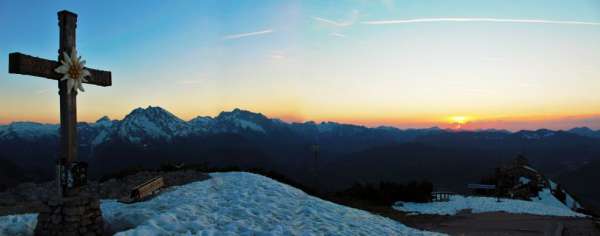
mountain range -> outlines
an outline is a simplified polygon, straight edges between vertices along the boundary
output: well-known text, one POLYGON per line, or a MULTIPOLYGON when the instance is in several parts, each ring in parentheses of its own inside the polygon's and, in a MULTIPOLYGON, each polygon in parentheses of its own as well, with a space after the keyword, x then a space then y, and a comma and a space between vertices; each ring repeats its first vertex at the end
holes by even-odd
MULTIPOLYGON (((387 139, 397 142, 404 142, 413 140, 421 136, 445 133, 463 133, 478 134, 472 137, 478 139, 503 139, 512 136, 527 139, 541 139, 548 138, 554 135, 567 133, 592 138, 600 138, 600 130, 593 130, 587 127, 578 127, 564 131, 556 131, 545 129, 541 129, 533 131, 525 130, 514 132, 503 130, 494 130, 460 131, 435 127, 424 129, 399 129, 394 127, 384 126, 369 128, 364 126, 331 122, 316 123, 312 121, 301 123, 288 123, 279 119, 269 118, 260 113, 237 109, 227 112, 221 112, 217 117, 199 116, 188 121, 184 121, 163 108, 150 106, 146 108, 136 108, 121 120, 111 120, 107 115, 92 123, 82 122, 78 123, 81 146, 98 146, 111 140, 118 139, 134 144, 147 144, 155 142, 170 142, 176 138, 224 133, 250 134, 267 136, 285 133, 292 133, 318 143, 320 139, 354 136, 368 136, 387 139)), ((14 122, 7 125, 0 125, 0 141, 22 140, 29 141, 48 138, 53 139, 58 137, 59 124, 45 124, 34 122, 14 122)))
MULTIPOLYGON (((228 112, 221 112, 217 117, 199 116, 188 121, 184 121, 163 108, 150 106, 146 108, 137 108, 120 120, 112 120, 105 115, 94 123, 81 122, 77 124, 80 137, 80 144, 84 146, 98 146, 111 140, 118 139, 134 144, 142 145, 157 142, 170 142, 177 138, 224 133, 249 134, 270 136, 285 133, 291 133, 313 139, 316 143, 320 136, 352 136, 361 134, 372 135, 384 135, 404 141, 411 139, 419 135, 434 132, 442 132, 440 128, 402 130, 391 127, 368 128, 363 126, 327 122, 317 123, 311 121, 303 123, 287 123, 278 119, 272 119, 258 113, 238 109, 228 112)), ((47 138, 58 138, 59 124, 44 124, 33 122, 14 122, 7 125, 0 126, 0 141, 15 140, 29 141, 47 138)))
MULTIPOLYGON (((512 132, 501 130, 462 131, 442 129, 435 127, 424 129, 400 129, 386 126, 370 128, 364 126, 331 122, 317 122, 291 123, 267 117, 262 114, 239 109, 225 111, 214 117, 199 116, 188 121, 182 120, 162 107, 136 108, 121 120, 112 120, 105 116, 92 123, 78 122, 79 142, 79 158, 90 163, 90 175, 95 178, 135 166, 148 167, 157 167, 166 162, 182 162, 190 164, 206 164, 211 166, 274 169, 298 181, 326 191, 341 189, 355 182, 382 181, 405 181, 423 179, 432 180, 437 187, 457 191, 466 191, 465 186, 493 173, 493 169, 523 153, 535 167, 553 179, 565 179, 582 195, 594 202, 600 199, 600 193, 587 191, 582 185, 586 180, 575 177, 587 178, 600 160, 600 131, 582 127, 562 131, 543 129, 512 132), (311 146, 315 144, 320 146, 317 154, 311 146)), ((16 182, 51 178, 58 151, 58 125, 29 122, 14 122, 0 127, 0 179, 13 180, 0 183, 6 185, 12 185, 16 182)))

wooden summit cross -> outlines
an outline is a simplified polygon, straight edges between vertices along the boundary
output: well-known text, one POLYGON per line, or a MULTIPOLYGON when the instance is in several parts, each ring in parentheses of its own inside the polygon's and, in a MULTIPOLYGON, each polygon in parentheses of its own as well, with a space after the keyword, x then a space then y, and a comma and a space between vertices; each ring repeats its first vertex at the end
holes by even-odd
MULTIPOLYGON (((85 164, 81 165, 77 162, 77 150, 78 146, 77 137, 76 90, 68 92, 68 80, 61 81, 62 74, 55 72, 55 69, 61 65, 60 61, 64 60, 62 52, 66 52, 69 56, 76 45, 76 34, 77 14, 64 10, 58 12, 58 16, 60 32, 60 46, 58 52, 58 61, 54 61, 35 57, 19 53, 9 53, 9 73, 36 76, 54 80, 58 80, 58 84, 60 100, 60 150, 57 177, 59 184, 59 194, 66 196, 70 196, 78 194, 80 185, 85 184, 86 177, 84 169, 82 174, 78 176, 82 166, 85 168, 85 164)), ((103 86, 111 86, 111 72, 86 68, 91 74, 85 83, 103 86)))

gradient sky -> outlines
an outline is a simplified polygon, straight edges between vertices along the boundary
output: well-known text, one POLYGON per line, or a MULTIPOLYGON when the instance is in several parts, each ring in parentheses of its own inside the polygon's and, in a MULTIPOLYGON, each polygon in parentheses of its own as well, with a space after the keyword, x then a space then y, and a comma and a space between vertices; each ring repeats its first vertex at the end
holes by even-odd
POLYGON ((465 128, 533 129, 542 127, 559 129, 585 125, 600 130, 600 1, 503 0, 499 1, 428 1, 424 0, 406 1, 225 1, 96 1, 0 1, 0 69, 0 101, 0 123, 22 120, 57 123, 59 110, 56 82, 34 77, 8 74, 8 52, 18 52, 56 60, 58 47, 57 11, 65 9, 78 13, 77 45, 79 52, 92 68, 110 70, 113 74, 113 86, 106 88, 88 85, 78 97, 78 115, 80 120, 93 121, 104 115, 120 119, 136 107, 161 106, 186 120, 199 115, 212 115, 238 107, 289 121, 322 120, 357 123, 370 126, 385 125, 408 127, 451 126, 455 116, 466 116, 465 128))

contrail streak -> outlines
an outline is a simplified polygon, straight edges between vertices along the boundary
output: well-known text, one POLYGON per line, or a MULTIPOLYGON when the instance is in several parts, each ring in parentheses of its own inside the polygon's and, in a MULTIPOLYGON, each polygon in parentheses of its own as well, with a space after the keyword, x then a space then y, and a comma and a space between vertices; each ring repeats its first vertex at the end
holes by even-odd
POLYGON ((312 17, 312 19, 329 24, 330 24, 337 27, 344 27, 352 25, 352 22, 339 22, 323 18, 319 17, 312 17))
POLYGON ((573 21, 546 20, 542 19, 513 19, 491 18, 415 18, 417 19, 393 20, 366 21, 361 22, 362 24, 373 25, 401 24, 423 23, 436 22, 483 22, 506 23, 517 23, 540 24, 552 24, 575 25, 581 25, 600 26, 600 22, 573 21))
POLYGON ((274 32, 275 31, 271 29, 267 29, 269 30, 266 30, 254 32, 245 33, 228 35, 222 38, 227 40, 230 39, 235 39, 252 36, 267 34, 274 32))

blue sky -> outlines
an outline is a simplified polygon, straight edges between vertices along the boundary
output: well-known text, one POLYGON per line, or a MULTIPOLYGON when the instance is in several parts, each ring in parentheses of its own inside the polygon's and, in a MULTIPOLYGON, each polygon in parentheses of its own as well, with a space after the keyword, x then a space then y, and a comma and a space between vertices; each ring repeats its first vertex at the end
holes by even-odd
MULTIPOLYGON (((55 60, 58 44, 57 11, 65 9, 78 13, 77 49, 91 67, 113 71, 113 86, 109 88, 86 87, 86 92, 78 96, 80 120, 94 121, 103 114, 119 119, 136 107, 152 105, 163 106, 186 120, 198 115, 214 115, 221 111, 240 107, 289 120, 332 120, 370 125, 393 125, 404 127, 442 125, 458 116, 464 116, 475 127, 501 126, 506 128, 541 127, 562 128, 579 125, 600 127, 600 81, 600 1, 366 1, 84 1, 1 1, 0 6, 0 55, 0 67, 7 68, 8 53, 16 51, 55 60)), ((27 76, 11 75, 5 70, 0 73, 0 124, 21 119, 55 123, 58 119, 58 100, 54 82, 27 76)))

